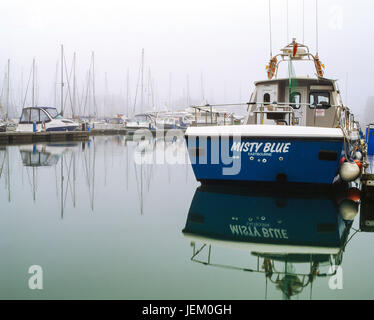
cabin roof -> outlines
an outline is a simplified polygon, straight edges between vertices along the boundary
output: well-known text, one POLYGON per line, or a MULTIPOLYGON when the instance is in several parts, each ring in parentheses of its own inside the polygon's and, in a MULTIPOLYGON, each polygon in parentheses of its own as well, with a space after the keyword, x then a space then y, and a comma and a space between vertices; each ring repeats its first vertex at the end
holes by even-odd
MULTIPOLYGON (((321 78, 301 77, 293 77, 292 80, 305 81, 310 83, 327 84, 332 85, 336 80, 325 78, 321 78)), ((255 81, 254 83, 256 86, 260 84, 273 84, 279 82, 285 82, 290 80, 290 78, 279 78, 277 79, 265 80, 255 81)))
POLYGON ((31 107, 25 107, 22 109, 54 109, 58 110, 57 109, 56 107, 42 106, 35 106, 31 107))

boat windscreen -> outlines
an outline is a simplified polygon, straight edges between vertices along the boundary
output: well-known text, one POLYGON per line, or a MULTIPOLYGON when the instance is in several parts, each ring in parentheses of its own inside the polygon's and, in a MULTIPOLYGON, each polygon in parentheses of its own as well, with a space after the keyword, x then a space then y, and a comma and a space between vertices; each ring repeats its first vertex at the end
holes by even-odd
POLYGON ((59 119, 63 118, 58 112, 56 108, 45 108, 45 109, 50 115, 53 119, 59 119))

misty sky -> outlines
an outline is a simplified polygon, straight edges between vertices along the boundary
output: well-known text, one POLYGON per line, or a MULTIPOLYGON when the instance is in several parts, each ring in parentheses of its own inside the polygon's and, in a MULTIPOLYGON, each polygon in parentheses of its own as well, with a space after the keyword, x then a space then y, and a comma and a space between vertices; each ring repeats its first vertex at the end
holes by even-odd
MULTIPOLYGON (((185 105, 187 97, 187 75, 189 80, 191 102, 200 102, 203 96, 209 103, 232 102, 244 102, 248 100, 254 81, 266 78, 265 67, 270 57, 268 0, 198 0, 160 0, 156 1, 140 0, 132 1, 62 0, 2 0, 0 4, 0 32, 1 36, 0 65, 0 86, 4 88, 7 60, 11 60, 11 79, 12 103, 19 107, 21 103, 21 90, 25 91, 33 57, 37 61, 38 105, 53 105, 56 73, 56 64, 60 59, 60 44, 64 45, 67 67, 70 71, 73 53, 77 53, 77 79, 79 95, 86 84, 91 52, 95 51, 95 74, 98 103, 102 109, 103 100, 99 98, 107 93, 107 108, 114 112, 123 112, 126 87, 126 71, 129 67, 131 100, 133 105, 141 58, 141 49, 145 48, 145 80, 151 73, 155 102, 160 109, 171 100, 172 107, 185 105), (105 84, 105 72, 107 76, 107 91, 105 84)), ((326 68, 326 77, 339 79, 343 98, 357 114, 362 111, 372 93, 372 79, 374 48, 372 43, 374 27, 373 16, 374 2, 369 0, 350 1, 346 0, 320 0, 318 4, 319 38, 319 55, 326 68)), ((299 42, 303 37, 303 0, 288 0, 288 24, 286 0, 272 0, 272 50, 274 55, 295 36, 299 42)), ((316 27, 315 0, 305 0, 304 39, 313 54, 316 50, 316 27)))

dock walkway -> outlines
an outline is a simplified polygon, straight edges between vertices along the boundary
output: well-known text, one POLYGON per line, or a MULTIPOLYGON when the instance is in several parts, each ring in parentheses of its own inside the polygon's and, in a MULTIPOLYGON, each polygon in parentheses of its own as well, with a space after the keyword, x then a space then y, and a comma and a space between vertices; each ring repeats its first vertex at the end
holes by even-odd
MULTIPOLYGON (((0 132, 0 145, 4 145, 25 144, 37 142, 66 141, 82 141, 87 140, 89 136, 104 135, 127 135, 132 136, 135 131, 133 130, 128 130, 121 128, 116 128, 96 129, 96 128, 89 131, 78 131, 80 130, 62 132, 58 131, 38 132, 18 132, 14 131, 0 132)), ((165 135, 169 130, 157 130, 151 132, 153 136, 160 135, 165 135)))
POLYGON ((43 132, 29 132, 25 133, 23 132, 10 131, 6 132, 0 132, 0 145, 23 144, 38 142, 66 141, 77 141, 87 140, 89 136, 89 132, 81 131, 73 131, 59 132, 55 131, 43 132))

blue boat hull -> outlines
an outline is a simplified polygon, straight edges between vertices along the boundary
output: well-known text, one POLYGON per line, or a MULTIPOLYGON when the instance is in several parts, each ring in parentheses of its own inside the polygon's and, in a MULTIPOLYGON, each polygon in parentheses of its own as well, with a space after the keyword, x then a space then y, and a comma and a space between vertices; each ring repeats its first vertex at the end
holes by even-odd
POLYGON ((205 183, 221 181, 226 182, 280 182, 326 184, 332 184, 334 179, 338 172, 340 158, 343 151, 344 143, 342 139, 315 138, 257 137, 242 137, 240 141, 235 141, 232 137, 224 139, 217 137, 186 137, 190 159, 195 176, 197 180, 205 183), (222 154, 228 154, 224 160, 222 154))
POLYGON ((252 191, 245 188, 239 191, 234 188, 227 189, 209 186, 202 186, 197 189, 192 201, 183 233, 217 240, 256 243, 262 243, 282 245, 314 246, 325 247, 340 247, 346 224, 340 216, 332 194, 326 194, 303 193, 301 189, 295 190, 284 188, 280 190, 268 188, 263 190, 258 188, 252 191))
POLYGON ((77 129, 79 127, 77 126, 67 126, 63 127, 55 127, 47 128, 46 131, 73 131, 77 129))

